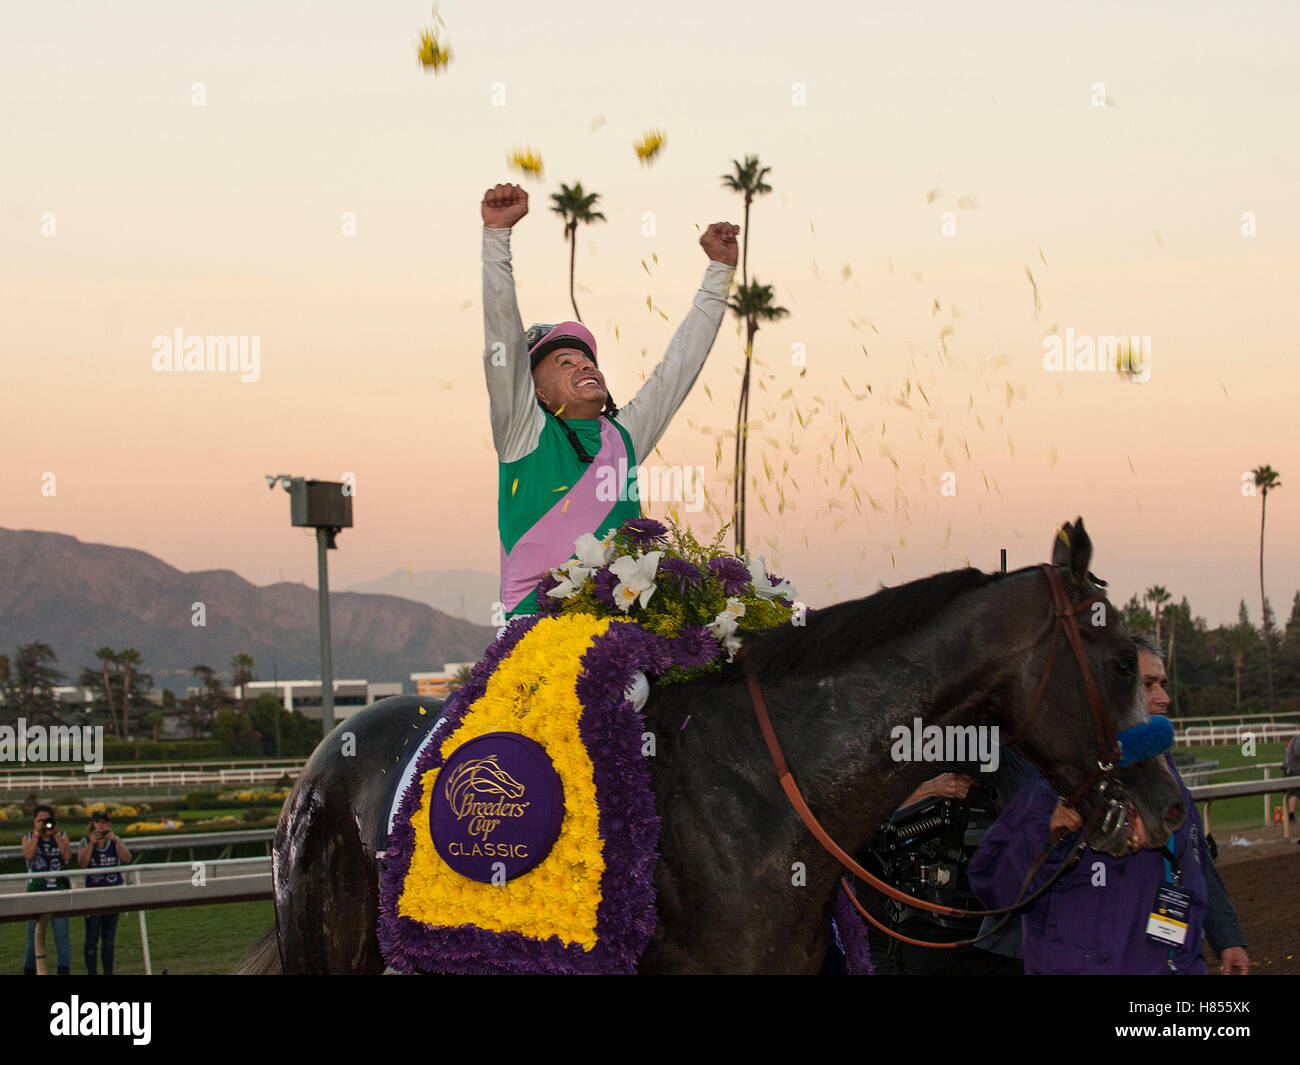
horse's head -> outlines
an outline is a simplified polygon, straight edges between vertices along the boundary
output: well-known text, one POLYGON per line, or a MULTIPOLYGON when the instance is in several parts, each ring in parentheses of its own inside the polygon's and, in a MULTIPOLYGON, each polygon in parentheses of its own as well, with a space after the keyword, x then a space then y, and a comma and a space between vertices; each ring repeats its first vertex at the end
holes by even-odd
POLYGON ((1060 795, 1073 802, 1086 824, 1095 813, 1100 817, 1087 842, 1096 850, 1120 857, 1141 847, 1160 848, 1188 815, 1178 787, 1162 756, 1118 769, 1119 757, 1110 755, 1112 736, 1149 720, 1137 665, 1137 649, 1097 579, 1088 570, 1093 547, 1080 519, 1059 529, 1053 548, 1052 571, 1041 569, 1032 576, 1039 590, 1023 605, 1039 635, 1015 681, 1009 727, 1015 744, 1036 763, 1060 795), (1068 630, 1076 625, 1079 646, 1095 692, 1095 710, 1068 630))

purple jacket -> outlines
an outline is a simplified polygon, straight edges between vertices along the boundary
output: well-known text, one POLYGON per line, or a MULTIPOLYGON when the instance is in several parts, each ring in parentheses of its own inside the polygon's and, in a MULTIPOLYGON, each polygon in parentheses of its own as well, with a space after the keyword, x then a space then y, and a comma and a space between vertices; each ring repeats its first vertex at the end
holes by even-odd
MULTIPOLYGON (((1165 882, 1165 861, 1161 851, 1143 850, 1131 856, 1116 858, 1087 849, 1074 869, 1064 874, 1042 898, 1023 911, 1024 962, 1026 974, 1169 974, 1169 947, 1149 940, 1145 929, 1160 884, 1165 882)), ((974 892, 991 909, 1015 903, 1023 881, 1048 835, 1050 819, 1058 798, 1056 791, 1040 776, 1024 787, 987 833, 966 871, 974 892)), ((1209 860, 1195 805, 1179 781, 1189 818, 1168 844, 1178 860, 1179 887, 1191 893, 1187 938, 1172 956, 1176 973, 1206 974, 1201 948, 1208 900, 1204 870, 1209 860)), ((1056 847, 1026 894, 1038 889, 1073 851, 1077 834, 1056 847)))

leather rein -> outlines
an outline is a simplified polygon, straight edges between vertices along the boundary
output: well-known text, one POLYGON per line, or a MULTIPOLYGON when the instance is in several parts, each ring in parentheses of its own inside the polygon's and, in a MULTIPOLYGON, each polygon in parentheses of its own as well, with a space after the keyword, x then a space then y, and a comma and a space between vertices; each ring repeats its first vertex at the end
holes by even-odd
POLYGON ((970 911, 929 902, 899 890, 866 870, 831 838, 806 803, 789 768, 771 722, 756 673, 746 648, 741 650, 752 704, 784 793, 808 830, 841 866, 883 894, 910 907, 950 917, 965 918, 1003 916, 995 927, 974 938, 948 943, 935 943, 912 939, 888 929, 867 912, 841 876, 841 887, 860 915, 882 932, 911 944, 942 949, 962 948, 995 933, 1013 914, 1042 896, 1080 857, 1091 834, 1104 817, 1103 831, 1114 831, 1125 807, 1107 794, 1121 753, 1098 689, 1087 664, 1076 616, 1105 598, 1104 592, 1072 605, 1058 567, 1046 563, 1039 566, 1047 576, 1054 598, 1054 621, 1052 647, 1048 663, 1027 714, 1008 742, 1012 744, 1021 738, 1038 712, 1052 672, 1060 633, 1063 629, 1080 667, 1098 748, 1096 769, 1071 796, 1070 805, 1077 805, 1095 785, 1101 799, 1084 827, 1074 853, 1037 892, 1025 899, 1024 893, 1049 856, 1055 840, 1049 838, 1026 877, 1016 902, 1008 907, 982 911, 970 911))

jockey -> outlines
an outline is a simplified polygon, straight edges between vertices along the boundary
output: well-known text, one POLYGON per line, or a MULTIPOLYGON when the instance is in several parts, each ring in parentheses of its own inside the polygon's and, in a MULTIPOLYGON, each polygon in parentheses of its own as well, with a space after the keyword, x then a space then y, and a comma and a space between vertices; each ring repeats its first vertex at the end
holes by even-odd
POLYGON ((588 328, 575 320, 523 329, 515 297, 509 243, 511 227, 528 213, 528 195, 520 186, 499 184, 486 192, 482 202, 483 244, 484 361, 494 442, 499 461, 498 521, 501 556, 501 599, 507 619, 537 612, 536 586, 547 573, 573 557, 574 542, 586 532, 600 536, 641 514, 636 484, 638 462, 652 451, 699 375, 727 309, 727 288, 737 262, 736 225, 712 224, 699 241, 711 260, 692 308, 676 332, 663 359, 634 398, 620 410, 611 400, 597 358, 597 342, 588 328))

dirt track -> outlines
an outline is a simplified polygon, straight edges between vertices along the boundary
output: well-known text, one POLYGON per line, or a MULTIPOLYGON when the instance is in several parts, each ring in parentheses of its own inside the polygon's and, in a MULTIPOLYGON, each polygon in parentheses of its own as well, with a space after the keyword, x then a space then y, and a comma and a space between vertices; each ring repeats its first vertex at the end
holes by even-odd
MULTIPOLYGON (((1300 848, 1295 841, 1300 835, 1293 823, 1291 839, 1282 839, 1280 827, 1232 832, 1214 831, 1219 845, 1218 866, 1244 931, 1253 975, 1300 974, 1300 848), (1255 844, 1247 847, 1229 845, 1233 834, 1255 844)), ((1206 946, 1205 954, 1211 973, 1218 973, 1218 960, 1206 946)))

